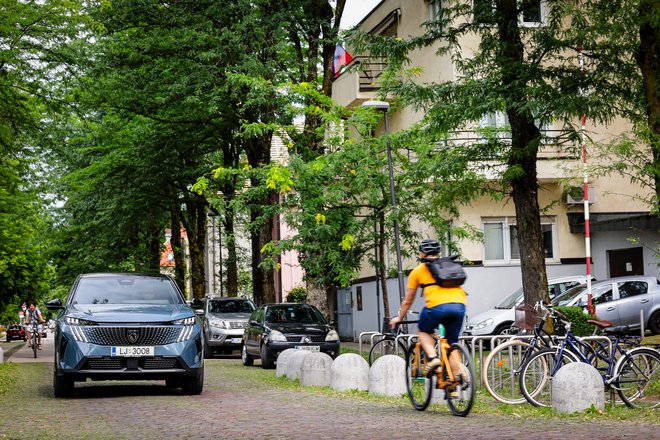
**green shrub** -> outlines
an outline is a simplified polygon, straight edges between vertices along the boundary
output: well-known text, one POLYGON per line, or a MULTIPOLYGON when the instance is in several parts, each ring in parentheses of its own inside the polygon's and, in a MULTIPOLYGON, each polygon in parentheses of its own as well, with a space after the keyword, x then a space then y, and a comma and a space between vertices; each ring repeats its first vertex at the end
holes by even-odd
MULTIPOLYGON (((587 323, 587 320, 592 318, 589 314, 585 314, 582 307, 574 306, 569 307, 555 307, 556 310, 564 314, 571 323, 571 331, 576 336, 589 336, 593 334, 595 326, 587 323)), ((555 333, 558 335, 565 335, 565 328, 560 325, 556 325, 555 333)))
POLYGON ((287 295, 286 301, 292 303, 305 303, 307 299, 307 292, 305 288, 297 287, 290 290, 287 295))

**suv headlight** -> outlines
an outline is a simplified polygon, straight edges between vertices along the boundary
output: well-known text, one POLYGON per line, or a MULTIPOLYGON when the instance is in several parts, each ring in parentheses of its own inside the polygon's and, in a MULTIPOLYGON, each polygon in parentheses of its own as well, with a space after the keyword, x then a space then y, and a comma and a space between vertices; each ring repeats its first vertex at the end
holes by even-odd
POLYGON ((75 340, 79 342, 88 342, 86 335, 81 326, 86 326, 95 325, 97 323, 87 320, 68 316, 65 317, 65 321, 70 327, 71 332, 75 340))
POLYGON ((337 341, 339 340, 339 336, 336 330, 330 330, 326 336, 325 341, 328 342, 337 341))
POLYGON ((189 318, 185 318, 177 320, 172 321, 172 324, 177 325, 194 325, 195 323, 195 317, 187 317, 189 318))
POLYGON ((271 330, 269 337, 270 341, 286 342, 287 340, 284 334, 279 331, 275 330, 271 330))
POLYGON ((493 324, 494 322, 495 321, 491 318, 489 318, 485 320, 480 322, 475 325, 474 326, 474 330, 478 330, 484 328, 493 324))
POLYGON ((228 329, 229 327, 229 323, 225 321, 214 319, 215 320, 210 320, 209 322, 212 327, 220 328, 221 329, 228 329))
POLYGON ((65 319, 65 322, 70 325, 74 326, 85 326, 96 325, 96 323, 95 322, 83 319, 71 317, 67 316, 65 319))

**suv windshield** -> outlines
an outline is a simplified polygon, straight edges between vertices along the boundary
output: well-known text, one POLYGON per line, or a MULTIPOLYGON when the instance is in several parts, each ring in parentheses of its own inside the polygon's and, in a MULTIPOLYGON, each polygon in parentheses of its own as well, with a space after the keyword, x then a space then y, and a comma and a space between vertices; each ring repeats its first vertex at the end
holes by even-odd
POLYGON ((322 315, 314 308, 308 305, 304 305, 300 306, 273 306, 268 308, 266 313, 265 322, 282 323, 297 323, 320 324, 325 324, 326 322, 322 315))
POLYGON ((251 313, 255 310, 253 304, 249 301, 241 299, 234 300, 210 300, 209 311, 211 313, 251 313))
POLYGON ((72 295, 72 304, 152 304, 156 305, 175 304, 182 304, 183 300, 174 287, 172 282, 165 278, 158 277, 130 276, 122 277, 115 276, 111 277, 88 277, 80 279, 72 295))

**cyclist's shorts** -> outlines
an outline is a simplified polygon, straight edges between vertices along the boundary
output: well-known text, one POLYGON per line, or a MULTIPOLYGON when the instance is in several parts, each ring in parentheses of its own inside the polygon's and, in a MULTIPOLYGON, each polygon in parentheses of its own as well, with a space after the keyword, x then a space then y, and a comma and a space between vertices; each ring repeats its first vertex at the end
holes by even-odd
POLYGON ((465 305, 461 303, 446 303, 430 308, 423 308, 419 316, 418 329, 426 333, 434 333, 439 324, 443 324, 445 331, 445 336, 450 344, 457 342, 459 338, 463 325, 465 313, 465 305))
MULTIPOLYGON (((26 327, 26 331, 32 332, 33 330, 34 332, 35 325, 33 324, 27 324, 26 327)), ((43 324, 38 324, 36 325, 37 331, 42 332, 43 330, 43 324)))

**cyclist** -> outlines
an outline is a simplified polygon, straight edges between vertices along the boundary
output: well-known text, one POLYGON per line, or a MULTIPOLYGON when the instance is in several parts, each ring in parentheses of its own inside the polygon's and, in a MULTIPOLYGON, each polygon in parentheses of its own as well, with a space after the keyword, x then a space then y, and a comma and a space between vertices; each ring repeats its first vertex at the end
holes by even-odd
POLYGON ((37 332, 38 344, 38 349, 41 350, 42 348, 41 339, 43 330, 43 326, 44 320, 40 310, 36 305, 34 301, 30 301, 29 306, 26 312, 25 321, 27 335, 28 345, 31 349, 32 345, 32 332, 35 331, 37 332))
MULTIPOLYGON (((462 287, 442 287, 437 284, 425 262, 439 258, 440 250, 440 245, 438 241, 431 239, 423 239, 419 245, 419 258, 421 263, 410 272, 408 279, 408 287, 398 315, 390 320, 390 327, 394 329, 399 322, 403 320, 414 300, 418 287, 422 286, 425 305, 419 316, 418 327, 418 338, 429 359, 425 373, 429 376, 441 363, 437 356, 435 345, 434 333, 439 324, 443 324, 445 331, 445 337, 449 344, 457 343, 464 321, 466 306, 466 294, 462 287)), ((453 356, 449 360, 452 371, 459 371, 461 361, 453 356)))

